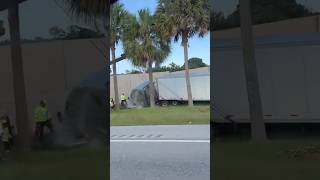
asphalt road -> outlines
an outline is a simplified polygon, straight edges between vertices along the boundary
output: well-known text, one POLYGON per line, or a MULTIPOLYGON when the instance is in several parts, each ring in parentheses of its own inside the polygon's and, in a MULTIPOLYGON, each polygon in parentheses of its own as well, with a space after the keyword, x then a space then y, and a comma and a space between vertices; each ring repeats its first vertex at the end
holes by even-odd
POLYGON ((189 125, 185 126, 144 126, 122 127, 111 127, 111 180, 209 180, 210 176, 209 172, 210 166, 209 138, 210 136, 209 125, 189 125))

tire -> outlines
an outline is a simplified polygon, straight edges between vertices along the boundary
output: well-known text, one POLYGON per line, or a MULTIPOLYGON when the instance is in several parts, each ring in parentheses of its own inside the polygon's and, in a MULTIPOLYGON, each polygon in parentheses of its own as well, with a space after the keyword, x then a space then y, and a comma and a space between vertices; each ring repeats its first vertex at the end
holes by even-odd
POLYGON ((178 101, 173 101, 172 100, 171 105, 176 106, 178 105, 178 101))
POLYGON ((168 105, 168 101, 161 101, 161 106, 163 107, 167 107, 168 105))

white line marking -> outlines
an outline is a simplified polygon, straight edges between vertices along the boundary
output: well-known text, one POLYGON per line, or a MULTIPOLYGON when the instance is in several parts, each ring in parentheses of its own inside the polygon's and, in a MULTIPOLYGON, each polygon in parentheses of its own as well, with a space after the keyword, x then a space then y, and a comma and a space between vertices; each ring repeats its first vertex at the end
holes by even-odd
POLYGON ((169 139, 171 140, 161 139, 163 140, 158 139, 154 140, 148 139, 135 139, 137 140, 133 139, 116 139, 118 140, 113 139, 115 140, 110 140, 110 142, 121 142, 125 143, 140 142, 153 142, 166 143, 170 142, 177 143, 210 143, 210 140, 175 140, 169 139))

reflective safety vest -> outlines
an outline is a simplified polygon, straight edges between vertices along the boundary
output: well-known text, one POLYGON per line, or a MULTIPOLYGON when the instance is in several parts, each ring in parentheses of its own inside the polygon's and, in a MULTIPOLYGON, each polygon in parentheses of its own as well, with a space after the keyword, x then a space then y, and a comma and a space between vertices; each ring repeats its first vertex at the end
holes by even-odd
POLYGON ((121 102, 122 101, 126 100, 126 96, 122 95, 120 97, 121 102))
POLYGON ((47 108, 46 107, 42 107, 40 106, 36 108, 34 114, 34 118, 35 122, 44 122, 48 120, 49 118, 49 113, 47 108))
POLYGON ((2 141, 5 142, 9 142, 9 140, 13 137, 10 135, 9 128, 7 127, 5 128, 3 128, 2 141))

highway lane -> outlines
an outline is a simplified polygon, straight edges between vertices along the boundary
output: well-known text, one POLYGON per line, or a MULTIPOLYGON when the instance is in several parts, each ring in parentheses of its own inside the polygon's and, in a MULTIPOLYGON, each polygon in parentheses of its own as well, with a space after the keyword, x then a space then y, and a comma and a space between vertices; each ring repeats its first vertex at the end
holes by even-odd
POLYGON ((154 126, 118 127, 112 127, 111 130, 111 180, 204 180, 209 179, 210 160, 209 143, 209 135, 210 137, 209 125, 189 125, 187 126, 154 126))

